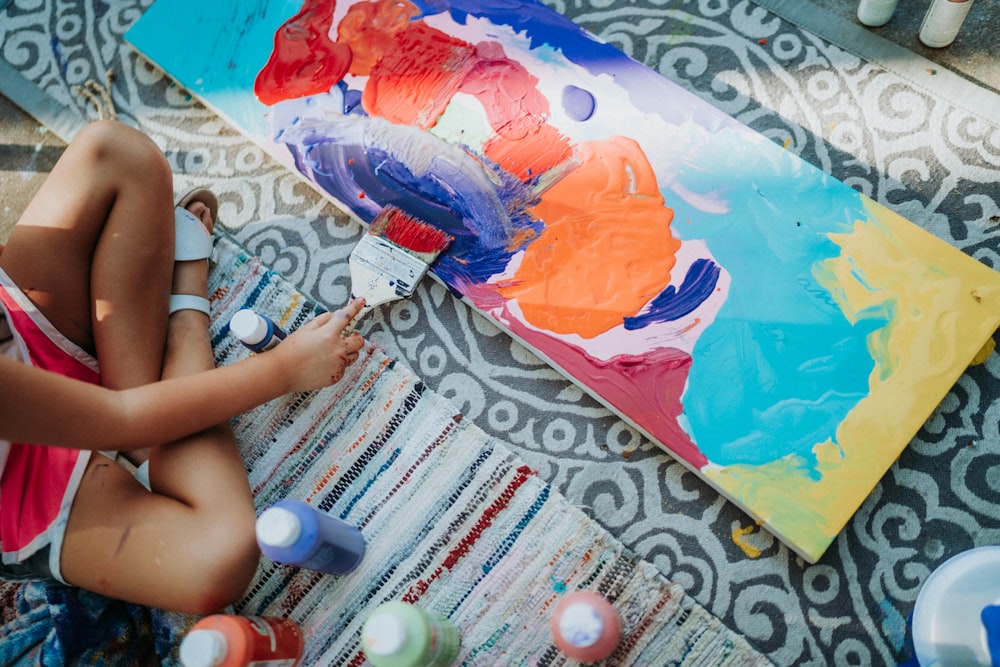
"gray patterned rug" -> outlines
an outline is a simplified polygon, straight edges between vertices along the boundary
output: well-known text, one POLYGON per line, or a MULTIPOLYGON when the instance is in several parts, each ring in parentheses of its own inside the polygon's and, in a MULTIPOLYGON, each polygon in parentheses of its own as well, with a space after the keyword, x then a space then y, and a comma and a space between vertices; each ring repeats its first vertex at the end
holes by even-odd
MULTIPOLYGON (((429 279, 411 300, 377 311, 361 329, 488 433, 512 445, 517 455, 587 513, 779 665, 882 665, 907 660, 907 620, 923 581, 947 557, 975 546, 1000 543, 1000 419, 1000 358, 994 355, 965 374, 820 562, 809 567, 688 471, 429 279)), ((1000 223, 1000 129, 955 96, 861 58, 745 0, 594 0, 548 3, 590 31, 816 165, 987 264, 996 267, 1000 223)), ((122 36, 148 3, 134 0, 95 3, 48 0, 13 0, 0 14, 0 87, 31 101, 34 115, 68 137, 83 118, 97 118, 95 107, 74 88, 113 69, 113 99, 121 120, 147 131, 168 152, 179 190, 196 183, 211 185, 222 198, 221 221, 237 240, 312 298, 335 307, 346 300, 349 288, 346 258, 362 231, 293 174, 281 167, 174 86, 123 42, 122 36)), ((178 48, 197 48, 179 37, 178 48)))

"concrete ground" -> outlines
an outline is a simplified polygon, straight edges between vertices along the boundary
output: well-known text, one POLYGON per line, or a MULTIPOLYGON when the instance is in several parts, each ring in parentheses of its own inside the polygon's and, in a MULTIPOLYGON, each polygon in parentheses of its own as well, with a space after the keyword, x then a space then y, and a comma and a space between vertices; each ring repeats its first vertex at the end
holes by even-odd
MULTIPOLYGON (((876 28, 869 28, 872 32, 995 92, 1000 91, 1000 0, 973 0, 973 5, 955 41, 947 48, 937 49, 924 46, 917 37, 925 14, 932 0, 899 0, 894 16, 886 25, 876 28)), ((858 0, 808 0, 814 5, 860 25, 857 19, 858 0)))
POLYGON ((0 194, 0 243, 5 242, 9 234, 10 227, 15 223, 25 206, 37 190, 65 147, 62 140, 42 126, 5 97, 0 94, 0 194))

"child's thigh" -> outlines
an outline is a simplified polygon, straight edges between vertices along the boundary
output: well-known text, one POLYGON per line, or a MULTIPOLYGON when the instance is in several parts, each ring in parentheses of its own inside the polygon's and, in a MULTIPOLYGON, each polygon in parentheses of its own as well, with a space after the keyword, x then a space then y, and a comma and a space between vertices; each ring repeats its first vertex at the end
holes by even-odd
MULTIPOLYGON (((172 242, 172 227, 164 224, 146 224, 155 209, 165 218, 171 211, 172 188, 169 168, 163 155, 151 140, 136 130, 117 123, 101 122, 88 125, 67 148, 19 219, 0 258, 0 265, 58 329, 71 340, 88 350, 92 349, 92 312, 91 285, 97 248, 106 232, 121 240, 123 248, 163 248, 172 242)), ((152 271, 157 262, 169 268, 173 247, 158 253, 163 257, 143 257, 152 271)), ((109 253, 108 262, 126 261, 128 257, 124 252, 109 253)))

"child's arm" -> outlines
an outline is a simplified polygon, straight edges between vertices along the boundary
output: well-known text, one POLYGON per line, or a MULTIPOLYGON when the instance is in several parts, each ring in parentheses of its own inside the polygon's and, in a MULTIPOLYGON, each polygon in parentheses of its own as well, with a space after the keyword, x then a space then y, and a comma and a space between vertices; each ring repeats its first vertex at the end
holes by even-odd
POLYGON ((228 366, 131 389, 116 391, 73 380, 0 356, 0 437, 8 440, 78 448, 127 450, 160 445, 220 423, 250 409, 287 393, 321 388, 339 380, 351 358, 364 344, 360 335, 342 336, 343 329, 361 306, 353 303, 345 308, 346 317, 325 313, 295 331, 279 347, 228 366))

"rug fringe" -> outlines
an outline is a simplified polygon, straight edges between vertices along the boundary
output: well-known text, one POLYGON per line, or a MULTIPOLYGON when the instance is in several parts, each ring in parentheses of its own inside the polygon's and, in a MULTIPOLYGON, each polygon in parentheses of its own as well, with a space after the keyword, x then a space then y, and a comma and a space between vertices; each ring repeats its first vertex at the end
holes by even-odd
POLYGON ((92 78, 85 81, 83 85, 74 85, 72 90, 94 106, 100 119, 118 120, 118 115, 112 97, 112 80, 114 76, 114 68, 109 68, 105 73, 103 85, 92 78))

